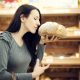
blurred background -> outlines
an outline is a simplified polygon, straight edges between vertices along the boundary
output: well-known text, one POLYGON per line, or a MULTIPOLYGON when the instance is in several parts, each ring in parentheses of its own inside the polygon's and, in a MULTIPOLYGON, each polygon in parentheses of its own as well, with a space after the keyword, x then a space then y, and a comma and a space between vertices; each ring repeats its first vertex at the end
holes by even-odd
POLYGON ((49 69, 45 71, 45 73, 40 76, 39 79, 40 80, 80 80, 80 0, 0 0, 0 31, 5 31, 7 29, 10 22, 11 21, 14 14, 17 8, 21 5, 26 3, 29 4, 33 5, 39 8, 41 12, 42 16, 42 23, 46 22, 47 21, 51 21, 59 23, 65 26, 67 31, 68 31, 67 36, 69 37, 61 39, 56 39, 51 42, 47 43, 44 55, 42 62, 43 65, 50 64, 51 64, 49 69))

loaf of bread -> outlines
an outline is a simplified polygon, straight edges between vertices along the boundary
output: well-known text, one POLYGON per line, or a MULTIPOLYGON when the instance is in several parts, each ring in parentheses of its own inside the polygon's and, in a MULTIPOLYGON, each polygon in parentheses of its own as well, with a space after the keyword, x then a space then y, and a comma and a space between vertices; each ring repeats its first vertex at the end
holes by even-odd
POLYGON ((66 32, 67 34, 66 29, 66 28, 62 25, 56 22, 45 22, 45 23, 41 25, 39 29, 39 33, 41 36, 44 35, 48 35, 52 36, 53 35, 57 37, 62 38, 66 37, 66 32))

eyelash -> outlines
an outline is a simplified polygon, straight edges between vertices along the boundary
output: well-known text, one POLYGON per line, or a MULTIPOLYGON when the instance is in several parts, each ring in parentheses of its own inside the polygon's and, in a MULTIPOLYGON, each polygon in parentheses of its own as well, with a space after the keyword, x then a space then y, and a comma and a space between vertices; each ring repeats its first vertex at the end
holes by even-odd
POLYGON ((34 20, 37 20, 35 17, 34 20))

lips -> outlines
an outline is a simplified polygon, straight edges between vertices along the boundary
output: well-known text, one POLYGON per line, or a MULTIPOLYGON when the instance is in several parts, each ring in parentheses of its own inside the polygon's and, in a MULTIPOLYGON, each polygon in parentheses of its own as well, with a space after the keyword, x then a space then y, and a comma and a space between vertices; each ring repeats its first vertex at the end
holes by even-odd
POLYGON ((36 25, 35 27, 36 31, 38 27, 36 25))

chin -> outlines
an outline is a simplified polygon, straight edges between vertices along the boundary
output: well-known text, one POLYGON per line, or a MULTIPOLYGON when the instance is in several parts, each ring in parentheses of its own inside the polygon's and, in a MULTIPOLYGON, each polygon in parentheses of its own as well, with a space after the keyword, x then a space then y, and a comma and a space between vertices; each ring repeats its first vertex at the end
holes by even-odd
POLYGON ((35 34, 37 32, 35 31, 31 31, 32 34, 35 34))

